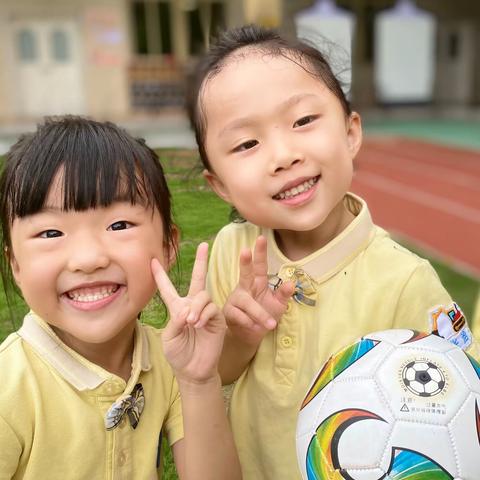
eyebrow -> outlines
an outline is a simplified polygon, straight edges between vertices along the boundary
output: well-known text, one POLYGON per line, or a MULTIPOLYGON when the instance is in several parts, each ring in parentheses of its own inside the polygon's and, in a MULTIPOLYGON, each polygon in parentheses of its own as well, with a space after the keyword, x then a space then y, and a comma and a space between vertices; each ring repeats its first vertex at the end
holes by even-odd
MULTIPOLYGON (((249 116, 247 117, 241 117, 234 120, 230 122, 219 132, 218 137, 222 137, 225 133, 247 127, 255 124, 255 116, 249 116)), ((310 93, 300 93, 291 96, 284 101, 280 104, 278 110, 286 110, 292 107, 307 98, 317 98, 317 95, 310 93)))

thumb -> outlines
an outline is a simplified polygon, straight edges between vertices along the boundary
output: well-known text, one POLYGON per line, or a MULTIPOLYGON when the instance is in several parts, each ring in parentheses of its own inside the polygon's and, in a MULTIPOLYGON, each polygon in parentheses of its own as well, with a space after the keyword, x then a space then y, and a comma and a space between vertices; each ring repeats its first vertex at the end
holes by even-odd
POLYGON ((281 284, 277 290, 275 290, 275 295, 278 300, 283 304, 287 304, 287 303, 292 296, 295 290, 295 283, 291 281, 289 281, 281 284))

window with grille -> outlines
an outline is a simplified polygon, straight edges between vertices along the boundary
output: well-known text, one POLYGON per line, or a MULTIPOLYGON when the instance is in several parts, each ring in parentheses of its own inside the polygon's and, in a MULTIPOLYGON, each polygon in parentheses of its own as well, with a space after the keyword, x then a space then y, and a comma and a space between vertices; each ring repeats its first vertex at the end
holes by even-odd
POLYGON ((138 54, 172 54, 172 46, 171 7, 170 2, 166 1, 135 1, 131 4, 134 44, 134 51, 138 54))

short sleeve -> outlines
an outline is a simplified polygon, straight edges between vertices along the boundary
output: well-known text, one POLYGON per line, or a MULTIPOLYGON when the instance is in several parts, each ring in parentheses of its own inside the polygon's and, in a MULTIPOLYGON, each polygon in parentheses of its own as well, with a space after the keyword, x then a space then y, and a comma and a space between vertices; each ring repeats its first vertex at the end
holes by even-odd
MULTIPOLYGON (((398 302, 394 322, 394 328, 403 328, 407 327, 426 332, 431 332, 431 312, 438 308, 443 308, 447 309, 453 306, 454 301, 443 286, 437 274, 428 261, 423 260, 412 273, 404 287, 398 302)), ((478 344, 471 333, 467 322, 465 326, 466 331, 471 338, 471 345, 465 350, 477 359, 479 354, 478 344)))
POLYGON ((480 292, 479 290, 477 297, 476 303, 473 316, 472 323, 473 332, 477 340, 480 340, 480 292))
POLYGON ((10 480, 16 473, 19 463, 22 447, 15 433, 7 422, 0 416, 0 480, 10 480))
POLYGON ((394 328, 402 328, 406 327, 415 329, 426 332, 430 331, 429 316, 429 312, 436 307, 440 305, 447 305, 452 303, 452 299, 441 283, 437 274, 428 261, 422 261, 411 274, 405 285, 401 294, 397 305, 394 323, 394 328))
POLYGON ((183 422, 181 400, 177 382, 174 378, 170 400, 170 406, 167 417, 163 425, 163 431, 164 431, 169 444, 172 445, 184 437, 183 427, 183 422))

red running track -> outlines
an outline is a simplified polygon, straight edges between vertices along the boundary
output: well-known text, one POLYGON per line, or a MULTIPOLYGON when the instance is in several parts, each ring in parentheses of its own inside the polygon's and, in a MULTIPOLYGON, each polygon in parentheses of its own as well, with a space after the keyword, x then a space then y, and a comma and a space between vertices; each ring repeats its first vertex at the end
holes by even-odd
POLYGON ((471 275, 480 278, 480 152, 431 144, 423 141, 399 138, 369 138, 365 140, 356 162, 352 190, 367 201, 375 223, 394 234, 410 239, 413 243, 471 275))

